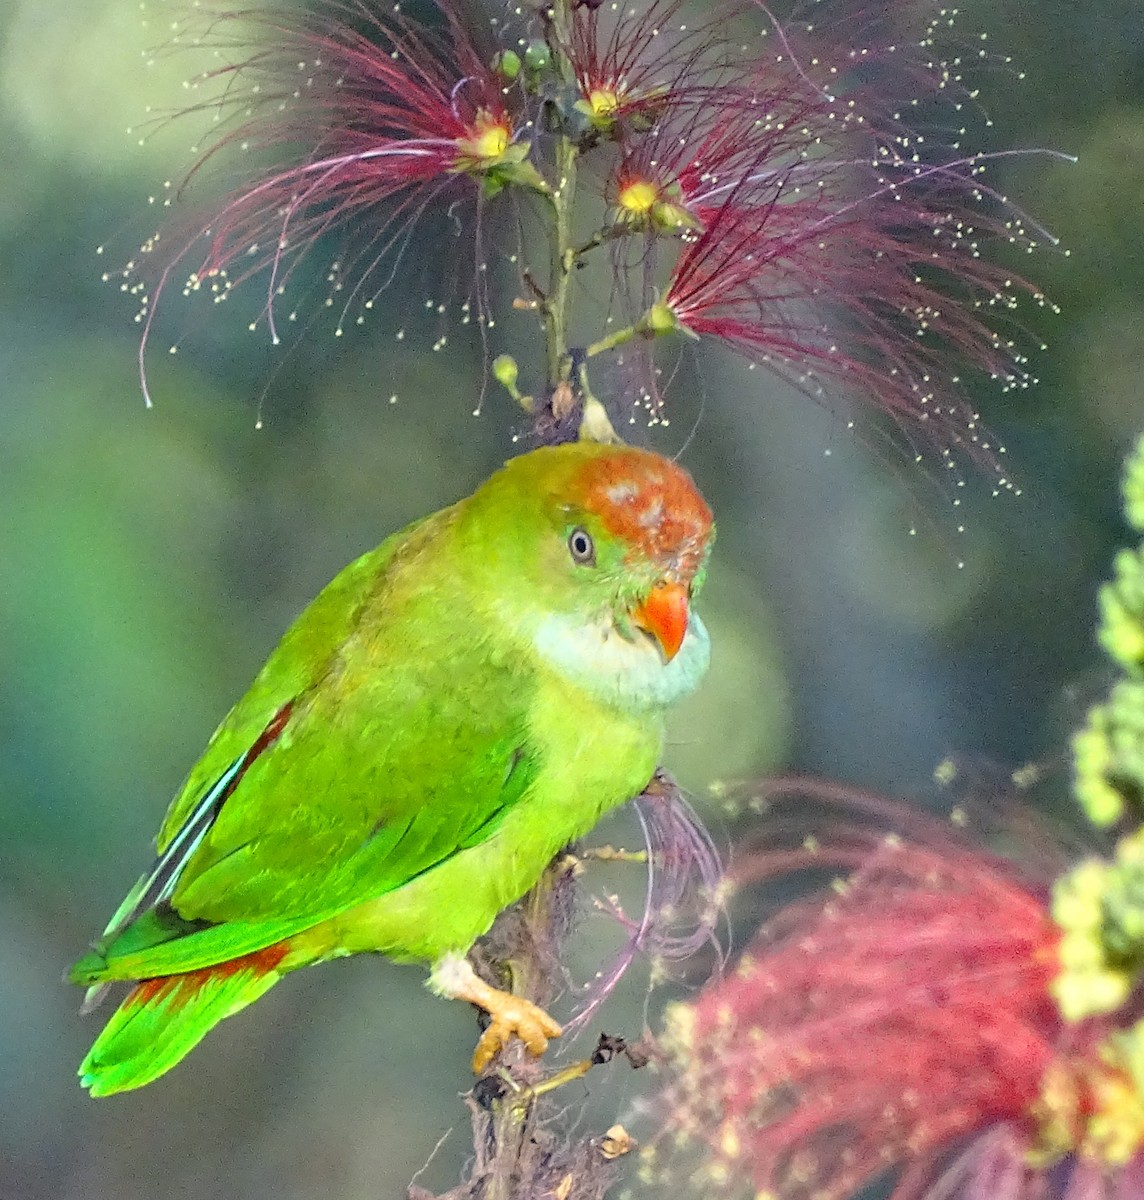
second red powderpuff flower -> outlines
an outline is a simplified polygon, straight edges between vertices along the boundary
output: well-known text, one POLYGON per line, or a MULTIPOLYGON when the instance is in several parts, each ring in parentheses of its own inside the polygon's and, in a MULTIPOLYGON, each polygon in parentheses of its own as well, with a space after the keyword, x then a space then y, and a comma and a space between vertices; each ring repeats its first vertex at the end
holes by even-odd
POLYGON ((734 970, 673 1011, 670 1040, 677 1074, 664 1109, 673 1139, 697 1146, 701 1177, 708 1194, 807 1200, 844 1200, 891 1172, 898 1173, 892 1200, 1126 1200, 1144 1186, 1144 1104, 1138 1000, 1116 1015, 1069 1025, 1063 1021, 1051 995, 1061 935, 1048 910, 1052 870, 1030 872, 980 846, 954 826, 871 796, 809 781, 796 781, 760 791, 763 805, 772 805, 767 848, 742 856, 735 872, 742 884, 772 883, 802 870, 842 873, 828 893, 795 902, 764 928, 734 970), (809 807, 823 817, 821 838, 774 848, 786 801, 809 807))
MULTIPOLYGON (((1027 354, 1030 340, 1013 315, 1023 297, 1038 306, 1048 304, 1037 288, 989 257, 995 246, 1029 250, 1049 238, 984 179, 993 155, 967 153, 962 145, 974 98, 961 56, 940 57, 937 29, 953 17, 920 4, 893 5, 880 17, 867 5, 836 0, 801 5, 803 17, 780 25, 763 5, 753 6, 768 24, 760 53, 723 68, 723 84, 715 94, 690 91, 682 80, 661 101, 660 116, 651 129, 628 131, 608 188, 618 220, 644 229, 656 261, 643 275, 641 332, 679 331, 721 343, 815 395, 853 393, 908 424, 929 426, 933 439, 989 461, 995 453, 961 389, 962 378, 977 371, 1012 389, 1034 382, 1027 354), (940 130, 938 112, 952 119, 957 135, 940 130)), ((622 275, 633 261, 630 249, 617 239, 613 253, 622 275)))
POLYGON ((219 301, 251 276, 264 276, 263 314, 273 339, 278 341, 278 310, 299 261, 328 230, 348 231, 346 251, 330 269, 328 307, 339 306, 340 323, 357 308, 367 307, 386 285, 408 232, 430 204, 463 200, 471 205, 511 183, 542 189, 542 181, 526 161, 529 145, 521 138, 524 119, 510 103, 506 80, 460 10, 442 2, 440 28, 432 29, 402 14, 399 4, 386 9, 362 0, 325 0, 316 8, 223 12, 212 19, 202 41, 245 57, 194 82, 207 91, 223 90, 222 99, 202 104, 222 117, 222 131, 184 184, 184 191, 213 159, 262 154, 269 165, 205 208, 149 240, 123 274, 141 299, 142 363, 156 307, 176 276, 188 291, 209 290, 219 301))

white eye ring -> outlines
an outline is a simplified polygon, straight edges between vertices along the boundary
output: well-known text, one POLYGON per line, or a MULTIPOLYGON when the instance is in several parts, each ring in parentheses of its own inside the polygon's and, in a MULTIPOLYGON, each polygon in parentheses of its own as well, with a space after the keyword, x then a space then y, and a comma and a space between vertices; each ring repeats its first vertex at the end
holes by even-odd
POLYGON ((570 533, 568 539, 568 549, 575 564, 588 566, 595 565, 595 548, 593 540, 586 530, 581 527, 576 527, 570 533))

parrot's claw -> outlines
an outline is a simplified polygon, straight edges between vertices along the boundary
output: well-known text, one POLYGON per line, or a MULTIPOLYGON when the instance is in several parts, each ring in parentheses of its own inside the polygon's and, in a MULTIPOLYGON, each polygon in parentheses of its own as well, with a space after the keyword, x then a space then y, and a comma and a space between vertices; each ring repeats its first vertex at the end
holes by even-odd
POLYGON ((514 1036, 519 1038, 531 1055, 538 1057, 545 1053, 550 1038, 559 1036, 562 1032, 561 1026, 542 1009, 527 999, 490 988, 490 993, 479 1003, 490 1013, 491 1021, 479 1040, 472 1059, 473 1073, 481 1074, 497 1054, 508 1045, 514 1036))
POLYGON ((458 953, 445 956, 434 965, 430 979, 431 988, 442 995, 467 1001, 488 1013, 491 1021, 480 1038, 472 1059, 472 1066, 475 1074, 481 1074, 497 1054, 508 1046, 514 1037, 519 1039, 531 1055, 541 1056, 547 1048, 549 1039, 562 1033, 561 1026, 540 1007, 527 999, 493 987, 478 977, 467 959, 458 953))

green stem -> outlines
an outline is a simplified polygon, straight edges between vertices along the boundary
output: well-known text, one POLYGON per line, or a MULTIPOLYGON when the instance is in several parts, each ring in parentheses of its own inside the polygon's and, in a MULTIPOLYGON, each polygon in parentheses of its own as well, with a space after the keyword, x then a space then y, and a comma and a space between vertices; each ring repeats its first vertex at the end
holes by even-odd
POLYGON ((596 248, 629 235, 631 231, 631 224, 615 222, 599 230, 590 238, 575 249, 574 253, 577 260, 596 248))
POLYGON ((575 261, 575 251, 571 244, 572 211, 575 195, 577 149, 572 140, 563 134, 557 139, 556 154, 557 180, 551 196, 553 219, 550 235, 550 261, 549 284, 544 305, 548 384, 551 390, 568 380, 570 359, 568 351, 568 313, 571 277, 575 261))
MULTIPOLYGON (((572 217, 576 188, 577 147, 562 129, 555 146, 555 182, 549 196, 552 212, 552 223, 549 231, 550 259, 547 295, 541 307, 544 318, 547 355, 547 380, 550 391, 567 382, 570 370, 568 339, 568 316, 571 276, 575 262, 575 251, 572 245, 572 217)), ((545 37, 556 72, 565 86, 572 86, 575 73, 563 50, 570 42, 572 15, 571 0, 552 0, 544 10, 545 37)))
POLYGON ((586 358, 591 358, 625 344, 635 338, 641 331, 639 323, 614 332, 590 344, 584 352, 586 358))
POLYGON ((681 326, 671 309, 663 302, 655 302, 640 318, 635 324, 616 331, 589 345, 584 353, 586 358, 590 358, 618 347, 632 340, 637 336, 652 338, 675 332, 690 333, 681 326))
MULTIPOLYGON (((580 436, 591 440, 619 442, 603 405, 591 394, 585 361, 580 361, 576 379, 572 379, 573 361, 569 345, 569 312, 572 276, 581 253, 589 247, 577 248, 573 241, 573 214, 576 190, 577 159, 581 148, 562 127, 557 138, 554 152, 556 177, 555 184, 547 194, 552 213, 548 288, 541 305, 546 339, 547 381, 550 396, 555 396, 559 389, 577 388, 583 407, 580 436)), ((572 16, 571 0, 553 0, 545 11, 546 39, 555 69, 566 89, 570 91, 575 82, 574 70, 562 49, 570 43, 572 16)), ((609 236, 606 230, 601 240, 609 236)))

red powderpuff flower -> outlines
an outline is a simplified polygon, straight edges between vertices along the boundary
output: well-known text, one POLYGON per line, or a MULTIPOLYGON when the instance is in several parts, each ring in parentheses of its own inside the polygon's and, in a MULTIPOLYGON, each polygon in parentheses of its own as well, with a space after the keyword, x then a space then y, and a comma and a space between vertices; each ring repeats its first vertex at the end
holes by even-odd
POLYGON ((768 849, 746 853, 735 872, 739 884, 773 884, 803 870, 849 873, 829 894, 796 901, 765 927, 734 970, 673 1011, 670 1039, 678 1075, 666 1101, 671 1133, 704 1149, 701 1177, 709 1193, 814 1200, 849 1198, 896 1167, 900 1172, 892 1200, 1127 1200, 1144 1186, 1144 1097, 1112 1018, 1066 1026, 1050 996, 1060 934, 1049 913, 1048 883, 1000 856, 983 850, 956 828, 879 798, 797 779, 762 790, 763 807, 780 806, 766 830, 768 849), (833 813, 821 843, 782 837, 808 825, 806 810, 833 813), (789 801, 804 810, 796 823, 784 823, 780 808, 789 801))
POLYGON ((686 8, 684 0, 651 0, 646 4, 581 0, 573 8, 569 25, 561 41, 580 96, 574 106, 597 132, 621 137, 634 131, 650 129, 668 108, 689 105, 717 96, 726 76, 722 22, 730 15, 728 10, 693 25, 680 18, 686 8))
POLYGON ((1017 275, 983 257, 990 242, 1031 250, 1045 235, 982 179, 990 155, 966 155, 960 146, 970 94, 963 85, 959 60, 936 58, 931 26, 909 38, 902 29, 888 30, 837 0, 814 5, 818 23, 797 27, 771 23, 769 56, 742 64, 718 96, 672 110, 644 138, 631 137, 609 188, 620 212, 640 210, 654 235, 676 234, 684 243, 665 281, 656 266, 647 272, 643 304, 659 299, 643 326, 657 333, 672 328, 719 340, 817 396, 840 386, 903 420, 939 425, 933 440, 959 443, 986 460, 993 456, 977 430, 977 417, 959 397, 960 376, 981 370, 1010 388, 1032 383, 1023 335, 1011 317, 1021 295, 1042 306, 1045 297, 1017 275), (950 112, 958 122, 955 138, 907 121, 903 114, 950 112))
POLYGON ((202 77, 197 86, 224 84, 223 99, 199 107, 221 114, 223 132, 190 172, 188 185, 217 157, 270 150, 272 165, 210 207, 209 216, 185 220, 183 230, 155 236, 142 247, 144 258, 129 264, 124 274, 141 298, 140 366, 147 394, 144 357, 156 307, 176 271, 190 267, 184 291, 211 290, 217 302, 252 275, 266 275, 264 315, 275 343, 279 339, 275 310, 298 264, 319 238, 334 228, 349 232, 350 250, 330 268, 328 308, 341 291, 338 332, 355 306, 368 307, 393 275, 380 269, 398 256, 412 223, 433 203, 493 194, 508 181, 540 182, 523 162, 528 147, 520 142, 522 122, 510 111, 504 85, 458 12, 442 0, 443 29, 431 30, 402 15, 398 4, 385 14, 363 0, 320 0, 316 9, 226 13, 215 18, 202 41, 247 57, 202 77))
POLYGON ((821 150, 813 155, 810 141, 823 121, 824 96, 799 73, 786 55, 771 63, 748 62, 724 69, 723 85, 704 94, 676 91, 666 95, 659 121, 651 129, 623 140, 622 153, 607 187, 623 217, 634 217, 648 210, 648 198, 653 194, 669 202, 673 211, 651 212, 653 228, 663 233, 683 228, 703 231, 725 210, 744 212, 769 207, 802 183, 814 182, 818 190, 824 189, 823 171, 849 180, 855 161, 826 159, 821 150))

